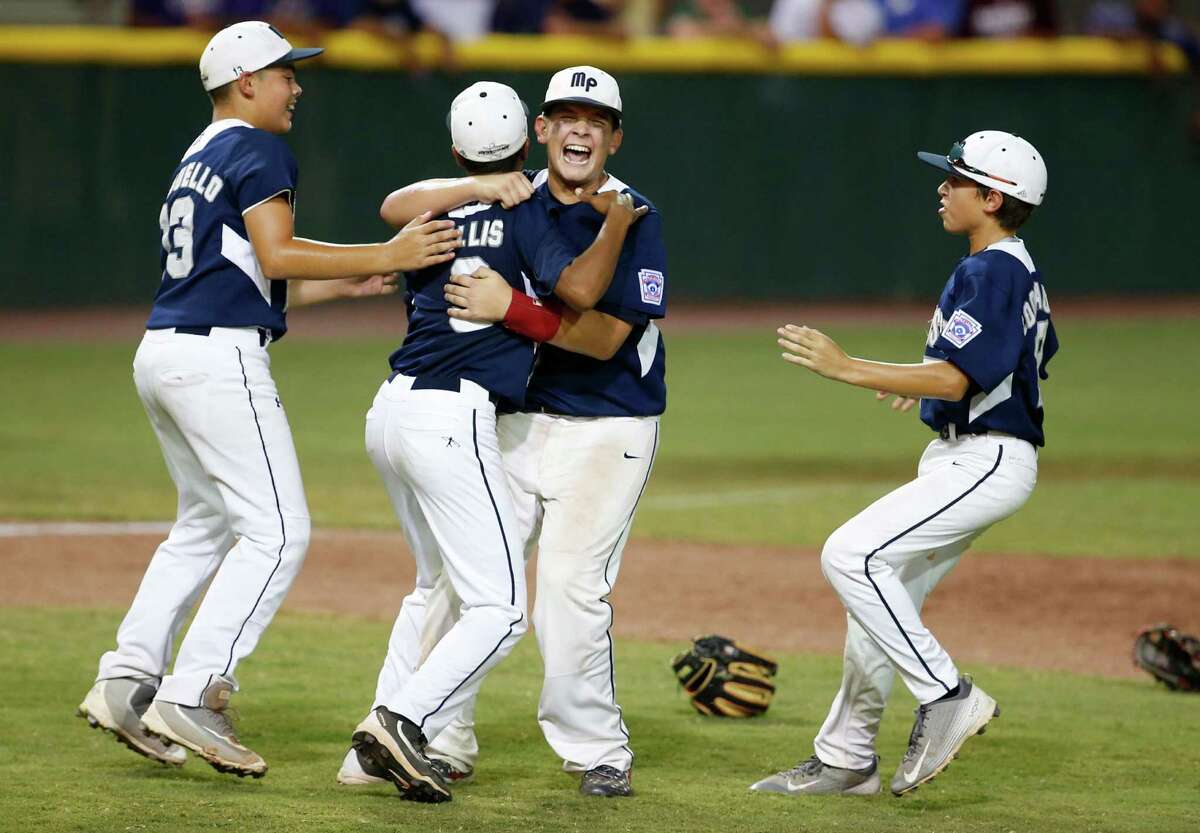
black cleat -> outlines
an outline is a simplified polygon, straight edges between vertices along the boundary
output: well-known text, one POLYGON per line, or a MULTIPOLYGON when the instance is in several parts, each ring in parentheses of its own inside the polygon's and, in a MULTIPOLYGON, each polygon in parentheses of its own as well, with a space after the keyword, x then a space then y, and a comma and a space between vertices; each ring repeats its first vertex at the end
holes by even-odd
POLYGON ((630 780, 631 774, 628 770, 623 772, 611 766, 602 765, 587 771, 583 776, 580 785, 580 792, 585 795, 604 797, 627 797, 633 794, 630 780))
POLYGON ((385 771, 405 799, 427 803, 438 803, 451 800, 451 794, 447 782, 425 754, 426 739, 417 726, 402 716, 389 711, 386 707, 380 706, 373 711, 359 725, 353 734, 352 743, 355 749, 385 771))

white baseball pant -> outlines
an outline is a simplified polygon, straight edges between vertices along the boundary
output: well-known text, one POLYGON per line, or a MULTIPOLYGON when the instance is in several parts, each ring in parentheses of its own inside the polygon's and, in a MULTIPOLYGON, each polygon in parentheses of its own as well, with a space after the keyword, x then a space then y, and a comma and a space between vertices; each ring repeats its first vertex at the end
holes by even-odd
POLYGON ((495 409, 484 389, 464 379, 458 391, 414 388, 414 379, 400 374, 382 385, 366 420, 366 450, 380 474, 416 562, 416 588, 403 600, 379 678, 375 706, 382 705, 417 724, 428 737, 433 737, 472 700, 487 671, 507 655, 527 629, 525 578, 516 518, 505 480, 497 439, 495 409), (423 658, 423 639, 431 593, 443 573, 461 605, 461 615, 423 658))
POLYGON ((821 555, 822 570, 848 609, 843 682, 814 744, 816 755, 827 765, 855 769, 868 768, 874 761, 876 734, 896 670, 920 704, 934 701, 956 686, 960 674, 951 658, 920 620, 919 612, 927 595, 958 561, 971 542, 987 528, 1017 511, 1033 492, 1037 476, 1037 452, 1029 442, 995 433, 932 441, 921 458, 917 478, 880 499, 836 530, 827 541, 821 555))
MULTIPOLYGON (((634 761, 628 733, 617 698, 611 629, 614 615, 609 600, 639 500, 646 487, 659 443, 658 417, 570 417, 522 412, 500 417, 498 436, 528 556, 537 545, 537 591, 532 620, 546 671, 537 719, 549 744, 564 761, 563 770, 580 773, 603 764, 627 771, 634 761)), ((473 767, 479 754, 470 711, 433 739, 428 751, 465 769, 473 767)), ((441 626, 431 620, 428 624, 433 636, 441 626)))
POLYGON ((117 633, 117 649, 101 656, 98 678, 136 677, 161 681, 157 699, 192 706, 199 706, 203 690, 218 676, 236 685, 236 663, 251 653, 283 600, 301 566, 310 538, 310 521, 291 432, 271 374, 268 353, 257 328, 212 328, 208 336, 176 333, 173 329, 147 331, 134 358, 134 381, 179 494, 177 521, 151 560, 133 602, 117 633), (166 677, 175 638, 209 578, 213 579, 181 645, 172 673, 166 677))

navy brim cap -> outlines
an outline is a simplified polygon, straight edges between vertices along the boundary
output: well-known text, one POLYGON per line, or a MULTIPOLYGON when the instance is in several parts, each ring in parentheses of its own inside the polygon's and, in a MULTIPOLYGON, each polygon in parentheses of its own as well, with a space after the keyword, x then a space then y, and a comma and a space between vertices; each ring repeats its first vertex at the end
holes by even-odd
POLYGON ((324 52, 324 48, 294 48, 287 53, 263 69, 293 63, 318 56, 324 52))
POLYGON ((561 103, 578 103, 592 106, 614 115, 619 120, 623 118, 621 111, 618 110, 592 98, 582 97, 570 97, 566 98, 558 98, 543 102, 539 111, 544 113, 548 106, 561 103))
POLYGON ((964 175, 952 166, 945 155, 926 152, 918 152, 917 156, 920 161, 925 163, 940 170, 960 176, 964 175))

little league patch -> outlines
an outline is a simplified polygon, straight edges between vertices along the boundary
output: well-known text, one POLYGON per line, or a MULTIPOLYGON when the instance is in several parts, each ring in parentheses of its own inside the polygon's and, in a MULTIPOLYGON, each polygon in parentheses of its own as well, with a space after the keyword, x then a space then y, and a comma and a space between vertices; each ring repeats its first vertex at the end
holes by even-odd
POLYGON ((664 289, 664 276, 662 272, 650 269, 643 269, 638 272, 641 299, 644 303, 658 305, 662 304, 664 289))
POLYGON ((983 327, 976 319, 961 309, 957 309, 947 322, 941 334, 943 338, 959 348, 963 347, 982 332, 983 327))

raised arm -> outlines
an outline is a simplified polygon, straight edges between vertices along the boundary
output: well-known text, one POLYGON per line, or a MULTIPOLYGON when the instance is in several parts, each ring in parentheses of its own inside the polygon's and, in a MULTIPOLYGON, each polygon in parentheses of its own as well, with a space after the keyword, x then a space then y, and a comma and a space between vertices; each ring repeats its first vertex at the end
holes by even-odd
POLYGON ((418 217, 386 243, 351 245, 332 244, 295 237, 292 210, 286 198, 278 197, 255 207, 247 212, 244 219, 254 253, 265 276, 271 280, 286 279, 326 280, 418 269, 453 259, 455 251, 461 244, 461 234, 452 221, 429 221, 427 216, 418 217))
POLYGON ((522 171, 508 173, 473 176, 451 179, 430 179, 408 185, 389 194, 381 204, 380 217, 394 228, 400 228, 427 211, 432 216, 438 216, 458 207, 472 202, 499 203, 505 208, 510 208, 532 196, 534 188, 522 171))
POLYGON ((802 366, 824 377, 856 386, 890 393, 909 398, 926 398, 953 401, 962 400, 970 386, 970 378, 953 364, 945 361, 936 361, 919 364, 891 364, 850 357, 830 338, 820 331, 803 326, 789 324, 778 329, 778 343, 788 351, 781 355, 788 362, 802 366))
POLYGON ((576 194, 606 218, 592 244, 563 270, 555 287, 554 293, 577 313, 592 309, 607 290, 612 280, 629 228, 650 211, 648 206, 635 207, 632 197, 627 193, 607 192, 603 194, 585 194, 578 188, 576 194))

